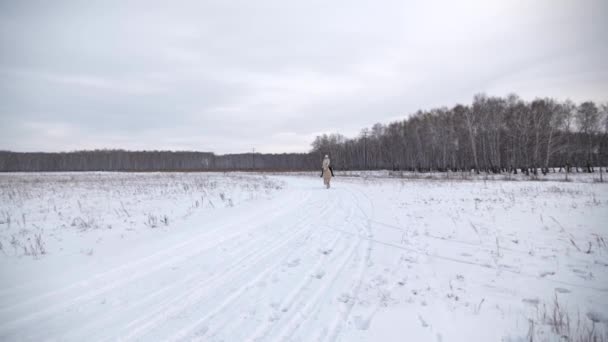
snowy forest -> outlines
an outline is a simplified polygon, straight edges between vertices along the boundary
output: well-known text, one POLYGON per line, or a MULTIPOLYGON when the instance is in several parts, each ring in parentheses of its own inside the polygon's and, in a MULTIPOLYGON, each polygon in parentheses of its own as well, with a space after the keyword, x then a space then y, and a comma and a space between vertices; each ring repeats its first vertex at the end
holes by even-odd
POLYGON ((19 153, 0 150, 0 171, 183 171, 274 170, 316 170, 323 154, 329 154, 336 170, 359 170, 382 169, 418 171, 438 171, 515 172, 519 169, 526 173, 549 172, 549 169, 574 167, 574 171, 593 172, 596 167, 608 165, 608 104, 597 104, 591 101, 579 103, 542 98, 527 102, 515 95, 504 97, 491 97, 481 94, 474 97, 472 104, 418 111, 405 119, 387 124, 378 123, 361 131, 359 136, 350 139, 339 133, 317 136, 309 153, 293 153, 275 154, 247 153, 220 155, 204 152, 141 151, 103 150, 56 153, 19 153))
POLYGON ((531 172, 547 171, 547 168, 566 167, 570 166, 582 171, 594 171, 594 166, 607 164, 608 152, 608 104, 598 105, 591 101, 576 104, 568 100, 562 102, 551 99, 535 99, 529 103, 512 94, 505 98, 476 95, 471 105, 457 105, 452 108, 439 108, 417 112, 406 119, 385 125, 378 123, 370 129, 364 129, 358 138, 348 139, 339 134, 318 136, 313 143, 313 152, 320 154, 327 152, 332 156, 336 166, 348 169, 394 169, 416 171, 472 170, 494 172, 515 171, 519 168, 531 172))

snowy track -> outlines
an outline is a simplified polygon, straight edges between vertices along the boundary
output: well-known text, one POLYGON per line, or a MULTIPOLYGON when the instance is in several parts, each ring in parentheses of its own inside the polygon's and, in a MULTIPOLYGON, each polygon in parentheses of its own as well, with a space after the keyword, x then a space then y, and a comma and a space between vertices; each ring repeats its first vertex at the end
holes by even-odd
MULTIPOLYGON (((108 256, 103 262, 84 264, 73 262, 74 268, 61 268, 51 256, 27 266, 22 282, 9 282, 0 289, 0 340, 119 340, 128 341, 151 340, 269 341, 400 340, 406 335, 422 341, 501 338, 511 331, 527 333, 528 328, 512 318, 525 312, 530 302, 539 304, 553 296, 554 289, 571 294, 569 303, 580 309, 606 309, 608 250, 597 249, 594 254, 571 250, 569 237, 587 239, 583 233, 556 234, 555 240, 566 240, 558 247, 551 238, 546 245, 526 240, 531 231, 521 233, 488 229, 481 221, 500 226, 504 220, 499 212, 484 221, 474 214, 453 220, 455 228, 438 230, 428 224, 435 219, 442 228, 447 215, 465 215, 460 208, 433 218, 422 215, 414 204, 420 198, 417 194, 408 208, 398 209, 389 205, 400 203, 389 193, 398 183, 373 188, 361 181, 345 181, 328 190, 321 188, 319 180, 305 177, 283 177, 289 187, 272 199, 205 214, 194 214, 181 221, 174 234, 141 240, 132 248, 100 247, 99 254, 108 256), (479 324, 493 324, 503 327, 487 331, 460 331, 479 324), (558 253, 569 247, 567 261, 558 253), (564 264, 576 271, 565 274, 564 264)), ((590 229, 597 229, 607 202, 605 186, 600 192, 599 209, 593 209, 598 221, 590 223, 590 229)), ((19 272, 22 260, 1 272, 4 280, 19 272)), ((546 223, 544 230, 558 229, 546 223)))
POLYGON ((0 308, 0 335, 5 339, 44 340, 50 334, 58 339, 79 340, 114 340, 188 340, 198 337, 206 340, 230 331, 232 338, 253 340, 266 339, 285 340, 297 335, 309 319, 323 319, 331 322, 338 312, 332 308, 337 287, 357 287, 361 276, 350 277, 351 270, 363 270, 369 244, 355 235, 366 233, 369 228, 356 222, 355 215, 368 215, 359 203, 349 199, 354 195, 347 190, 323 191, 318 186, 298 189, 260 207, 254 207, 237 216, 226 215, 218 226, 210 226, 193 218, 190 222, 200 226, 199 233, 149 254, 116 259, 126 262, 90 275, 84 279, 28 296, 23 295, 26 285, 2 289, 3 304, 0 308), (246 322, 246 311, 256 307, 269 312, 246 322), (353 236, 338 233, 335 228, 353 232, 353 236))

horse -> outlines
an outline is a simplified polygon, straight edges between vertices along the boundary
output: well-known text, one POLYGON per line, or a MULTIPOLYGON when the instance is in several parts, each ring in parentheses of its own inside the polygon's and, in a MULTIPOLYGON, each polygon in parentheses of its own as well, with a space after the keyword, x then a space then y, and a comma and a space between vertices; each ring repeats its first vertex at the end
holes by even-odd
POLYGON ((323 173, 322 173, 324 184, 328 190, 330 187, 330 183, 332 175, 332 171, 330 167, 328 166, 324 168, 323 169, 323 173))
POLYGON ((330 166, 330 161, 327 155, 326 155, 323 161, 322 166, 322 175, 321 175, 324 181, 324 184, 328 190, 330 188, 330 184, 331 178, 333 175, 333 171, 331 167, 330 166))

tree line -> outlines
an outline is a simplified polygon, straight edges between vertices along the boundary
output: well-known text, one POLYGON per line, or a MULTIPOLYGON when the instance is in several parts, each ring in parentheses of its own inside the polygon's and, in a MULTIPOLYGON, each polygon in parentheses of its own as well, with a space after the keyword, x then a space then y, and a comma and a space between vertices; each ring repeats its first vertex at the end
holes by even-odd
POLYGON ((547 172, 549 168, 565 168, 591 172, 599 165, 604 166, 608 165, 608 104, 597 105, 591 101, 576 104, 569 100, 563 101, 547 98, 524 101, 515 94, 504 97, 492 97, 480 94, 475 96, 471 105, 457 105, 451 108, 442 107, 424 111, 420 110, 403 120, 384 125, 379 123, 362 130, 360 136, 349 139, 339 133, 317 136, 312 145, 312 152, 318 155, 330 154, 335 167, 345 169, 385 169, 419 171, 471 171, 504 172, 522 170, 527 173, 547 172))
POLYGON ((312 143, 312 150, 308 153, 294 153, 274 154, 250 153, 219 155, 208 152, 98 150, 52 153, 24 153, 0 151, 0 171, 206 171, 261 170, 284 171, 319 169, 323 155, 329 154, 336 170, 357 170, 384 169, 418 171, 437 171, 516 172, 520 170, 527 173, 547 172, 549 168, 562 168, 593 172, 595 167, 608 165, 608 103, 598 105, 591 101, 577 103, 546 98, 524 101, 515 94, 504 97, 490 97, 480 93, 474 97, 472 104, 417 111, 403 120, 385 124, 378 123, 362 130, 359 136, 350 139, 338 133, 317 136, 312 143))
POLYGON ((220 171, 243 170, 269 170, 278 171, 301 170, 311 170, 318 162, 312 160, 316 157, 310 153, 272 154, 248 153, 239 154, 217 155, 208 152, 150 151, 99 150, 81 151, 52 153, 0 151, 0 172, 9 172, 24 171, 28 172, 41 171, 220 171))

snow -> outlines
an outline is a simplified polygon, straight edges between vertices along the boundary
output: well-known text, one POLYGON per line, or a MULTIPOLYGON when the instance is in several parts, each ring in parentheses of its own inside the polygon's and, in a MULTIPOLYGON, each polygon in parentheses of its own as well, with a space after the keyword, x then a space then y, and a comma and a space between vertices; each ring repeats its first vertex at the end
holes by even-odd
POLYGON ((239 173, 0 173, 0 340, 81 340, 330 341, 527 341, 551 341, 592 331, 607 339, 608 318, 608 186, 582 174, 565 183, 556 176, 545 181, 506 180, 483 177, 426 177, 362 172, 336 175, 327 191, 316 173, 262 175, 239 173))

